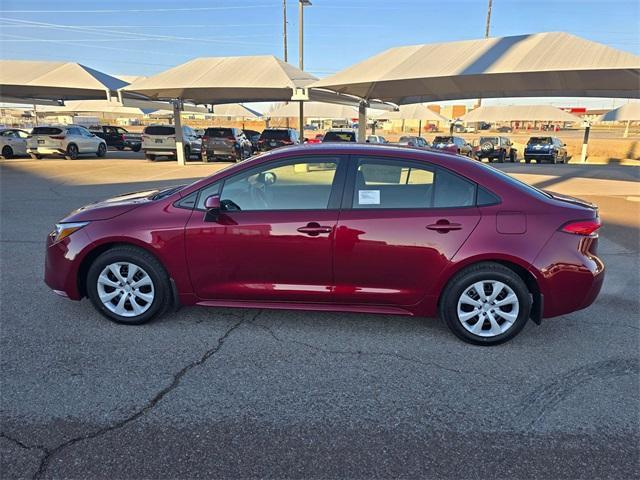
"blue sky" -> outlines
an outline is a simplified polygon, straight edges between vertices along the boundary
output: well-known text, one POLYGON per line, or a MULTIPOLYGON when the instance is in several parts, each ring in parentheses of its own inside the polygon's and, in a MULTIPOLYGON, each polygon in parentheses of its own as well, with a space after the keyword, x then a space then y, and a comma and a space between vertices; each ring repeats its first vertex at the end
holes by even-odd
MULTIPOLYGON (((0 54, 2 58, 76 61, 111 74, 151 75, 195 57, 264 54, 283 55, 281 0, 121 0, 68 0, 61 2, 46 0, 0 0, 0 54)), ((484 35, 487 0, 312 0, 313 6, 305 8, 305 69, 318 76, 326 76, 392 46, 480 38, 484 35)), ((565 31, 640 55, 640 0, 594 0, 493 0, 491 36, 500 36, 547 31, 565 31)), ((297 65, 298 1, 288 0, 289 61, 297 65)), ((604 104, 600 100, 577 103, 604 104)))

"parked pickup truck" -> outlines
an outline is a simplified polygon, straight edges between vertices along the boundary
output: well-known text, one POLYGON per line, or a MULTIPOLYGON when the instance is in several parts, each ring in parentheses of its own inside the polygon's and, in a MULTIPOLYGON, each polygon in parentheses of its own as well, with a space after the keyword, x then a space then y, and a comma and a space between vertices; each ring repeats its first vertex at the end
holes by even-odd
POLYGON ((92 133, 106 141, 108 147, 112 147, 121 150, 128 148, 135 152, 141 151, 141 136, 138 134, 129 133, 126 129, 118 126, 93 126, 89 128, 92 133))

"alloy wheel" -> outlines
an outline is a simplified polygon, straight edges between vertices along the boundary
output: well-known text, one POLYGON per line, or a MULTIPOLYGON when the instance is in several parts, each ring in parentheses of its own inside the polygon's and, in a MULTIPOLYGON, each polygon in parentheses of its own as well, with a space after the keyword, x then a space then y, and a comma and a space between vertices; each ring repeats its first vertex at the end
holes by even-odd
POLYGON ((136 317, 147 311, 151 306, 155 297, 155 291, 153 281, 145 270, 131 262, 117 262, 108 265, 102 270, 97 280, 97 292, 100 300, 106 308, 117 315, 125 317, 136 317))
POLYGON ((457 315, 458 319, 465 329, 475 335, 483 337, 493 337, 504 333, 511 328, 517 319, 520 307, 518 298, 513 289, 506 284, 496 280, 485 280, 474 283, 466 288, 460 296, 457 305, 457 315))

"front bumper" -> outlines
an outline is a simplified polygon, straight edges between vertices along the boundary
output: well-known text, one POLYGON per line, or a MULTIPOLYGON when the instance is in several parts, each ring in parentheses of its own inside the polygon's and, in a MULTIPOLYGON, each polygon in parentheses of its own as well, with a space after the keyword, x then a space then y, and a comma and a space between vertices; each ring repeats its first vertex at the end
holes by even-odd
POLYGON ((82 297, 79 287, 79 281, 80 267, 85 253, 90 249, 91 241, 85 230, 81 229, 59 242, 54 244, 51 236, 47 237, 46 247, 44 281, 56 294, 67 297, 73 300, 80 300, 82 297))

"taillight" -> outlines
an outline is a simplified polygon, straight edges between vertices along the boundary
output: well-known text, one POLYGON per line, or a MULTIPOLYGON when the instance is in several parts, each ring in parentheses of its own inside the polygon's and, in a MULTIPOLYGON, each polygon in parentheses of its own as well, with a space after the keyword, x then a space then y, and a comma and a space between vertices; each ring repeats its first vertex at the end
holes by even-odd
POLYGON ((235 137, 233 136, 228 136, 227 139, 228 140, 234 141, 235 143, 235 137))
POLYGON ((209 137, 207 136, 203 136, 202 139, 203 142, 207 142, 209 139, 209 137))
POLYGON ((58 140, 63 140, 67 137, 63 135, 59 135, 57 136, 50 136, 51 139, 58 140))
POLYGON ((571 221, 567 223, 561 227, 561 231, 572 234, 585 236, 589 236, 595 233, 601 226, 601 222, 599 217, 591 220, 587 220, 571 221))
POLYGON ((282 140, 281 144, 282 143, 284 145, 292 145, 293 143, 293 141, 287 140, 282 140))

